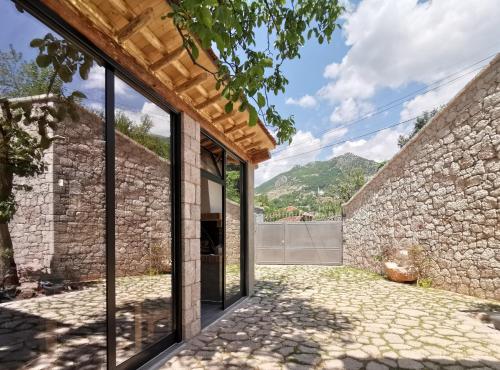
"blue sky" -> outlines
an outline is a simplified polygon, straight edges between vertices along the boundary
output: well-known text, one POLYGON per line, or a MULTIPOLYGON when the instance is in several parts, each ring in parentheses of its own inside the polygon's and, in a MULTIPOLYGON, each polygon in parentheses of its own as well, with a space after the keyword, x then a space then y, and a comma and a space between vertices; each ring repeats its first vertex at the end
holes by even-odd
POLYGON ((272 159, 262 164, 256 172, 256 185, 294 166, 350 152, 378 161, 390 159, 398 150, 397 141, 399 135, 409 132, 413 126, 412 122, 365 137, 360 136, 416 116, 424 111, 446 104, 489 60, 467 67, 495 53, 500 51, 500 0, 484 0, 472 2, 466 0, 438 0, 428 1, 406 0, 364 0, 348 3, 348 12, 342 17, 343 29, 336 31, 333 42, 328 45, 309 44, 302 49, 302 59, 286 64, 285 71, 290 81, 286 94, 273 99, 283 115, 294 114, 298 132, 290 146, 284 145, 274 151, 272 159), (398 99, 386 112, 371 115, 388 103, 398 99))
MULTIPOLYGON (((294 166, 350 152, 378 161, 390 159, 398 150, 397 141, 399 135, 409 132, 412 126, 411 122, 372 135, 360 136, 413 117, 449 101, 489 60, 469 66, 500 50, 500 0, 437 0, 429 1, 407 0, 362 0, 347 3, 348 10, 342 17, 343 30, 336 30, 332 43, 320 45, 315 42, 308 43, 301 51, 301 59, 285 64, 284 70, 290 82, 285 94, 271 98, 283 116, 294 114, 297 125, 297 131, 291 146, 283 145, 274 151, 270 160, 260 165, 256 173, 256 185, 294 166), (401 99, 380 114, 374 114, 383 106, 397 99, 401 99)), ((28 15, 19 13, 10 1, 0 1, 1 25, 0 50, 5 51, 11 43, 29 59, 36 57, 36 51, 27 46, 33 37, 42 37, 50 30, 28 15)), ((152 117, 155 123, 154 131, 159 134, 169 135, 168 117, 163 111, 140 96, 122 82, 117 80, 117 106, 135 119, 146 113, 152 117)), ((103 107, 104 71, 94 67, 88 82, 76 80, 71 86, 85 92, 89 98, 87 104, 97 108, 103 107)))

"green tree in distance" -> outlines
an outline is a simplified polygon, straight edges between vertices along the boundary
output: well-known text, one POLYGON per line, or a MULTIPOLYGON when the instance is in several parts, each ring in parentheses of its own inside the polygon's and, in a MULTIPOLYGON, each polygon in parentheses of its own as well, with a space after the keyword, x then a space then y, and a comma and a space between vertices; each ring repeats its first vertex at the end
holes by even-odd
POLYGON ((153 123, 151 119, 147 114, 141 117, 141 121, 139 124, 135 123, 124 113, 119 111, 115 117, 115 128, 119 131, 133 140, 157 154, 160 158, 168 159, 170 155, 170 146, 169 139, 155 135, 150 132, 153 126, 153 123))
POLYGON ((434 109, 431 111, 425 111, 423 114, 416 118, 416 120, 413 131, 408 135, 407 136, 401 135, 399 137, 398 142, 398 146, 401 148, 425 126, 429 120, 435 116, 439 111, 439 109, 434 109))
POLYGON ((235 101, 242 101, 239 111, 249 111, 249 125, 256 125, 259 116, 270 126, 276 129, 276 134, 279 143, 290 141, 295 131, 293 116, 283 118, 269 99, 269 94, 277 95, 284 92, 288 82, 282 68, 284 62, 301 58, 300 49, 310 38, 315 38, 319 43, 330 42, 335 29, 339 27, 338 19, 344 10, 338 0, 276 0, 184 0, 170 2, 173 11, 163 17, 172 19, 174 24, 183 40, 183 44, 194 63, 198 65, 214 76, 217 82, 217 90, 222 89, 222 95, 229 100, 225 107, 225 112, 232 112, 235 101), (205 49, 215 46, 219 59, 216 73, 197 63, 199 53, 199 46, 205 49), (261 33, 267 37, 265 45, 257 48, 256 39, 261 33))
POLYGON ((366 182, 365 175, 361 169, 353 169, 344 175, 336 189, 336 194, 339 200, 343 203, 347 202, 366 182))
POLYGON ((18 189, 31 190, 26 186, 22 186, 14 183, 14 177, 26 178, 35 176, 45 172, 44 153, 56 138, 52 133, 60 122, 69 117, 75 122, 78 118, 76 107, 79 101, 86 96, 77 90, 66 95, 62 87, 63 83, 70 83, 77 72, 83 80, 87 78, 94 61, 89 55, 82 53, 72 44, 65 40, 59 39, 48 33, 44 38, 31 40, 30 46, 39 50, 35 62, 28 63, 22 61, 22 56, 11 47, 9 51, 0 54, 0 80, 2 84, 0 102, 1 111, 0 122, 0 287, 14 286, 20 284, 13 252, 13 247, 8 225, 16 211, 14 190, 18 189), (56 104, 46 104, 39 99, 34 99, 30 96, 44 94, 47 102, 50 98, 56 104))

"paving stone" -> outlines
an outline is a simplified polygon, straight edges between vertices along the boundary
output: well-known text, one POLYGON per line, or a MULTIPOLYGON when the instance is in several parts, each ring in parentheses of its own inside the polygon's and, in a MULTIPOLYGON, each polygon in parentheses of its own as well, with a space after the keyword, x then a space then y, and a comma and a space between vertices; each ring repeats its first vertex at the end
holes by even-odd
POLYGON ((376 280, 360 271, 346 268, 315 266, 258 266, 256 291, 254 296, 223 322, 217 323, 210 333, 205 332, 192 339, 195 357, 204 352, 224 354, 224 362, 218 356, 197 362, 192 366, 227 368, 235 367, 257 369, 309 370, 314 369, 380 370, 393 369, 445 369, 450 368, 473 369, 500 369, 500 355, 499 351, 500 333, 467 312, 492 302, 434 289, 418 289, 408 285, 391 283, 381 279, 376 280))

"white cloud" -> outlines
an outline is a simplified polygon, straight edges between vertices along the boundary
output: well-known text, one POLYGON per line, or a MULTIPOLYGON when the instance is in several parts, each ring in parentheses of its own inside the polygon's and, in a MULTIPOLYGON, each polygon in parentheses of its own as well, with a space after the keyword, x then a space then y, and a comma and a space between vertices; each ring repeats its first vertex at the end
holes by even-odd
POLYGON ((400 114, 402 120, 406 120, 421 115, 425 111, 430 111, 434 108, 447 104, 455 95, 459 90, 465 86, 469 79, 461 79, 450 84, 417 96, 403 105, 403 109, 400 114))
POLYGON ((317 106, 317 101, 313 96, 309 95, 306 95, 298 99, 290 98, 287 99, 286 102, 287 105, 297 105, 303 108, 312 108, 316 106, 317 106))
POLYGON ((332 143, 338 139, 342 137, 348 132, 348 128, 337 128, 325 133, 321 139, 321 145, 327 145, 332 143))
POLYGON ((299 130, 294 136, 289 149, 279 152, 269 160, 260 165, 255 174, 255 181, 256 185, 260 185, 262 183, 283 172, 287 171, 296 165, 303 165, 312 161, 316 160, 320 152, 321 140, 317 138, 310 132, 306 132, 299 130), (294 158, 287 158, 292 156, 294 158))
POLYGON ((147 115, 151 118, 153 125, 151 133, 162 136, 166 137, 170 137, 170 117, 168 113, 163 110, 153 103, 149 102, 145 102, 142 107, 141 111, 133 111, 133 110, 117 108, 117 112, 122 112, 135 123, 140 123, 143 117, 147 115))
MULTIPOLYGON (((346 43, 350 48, 340 63, 333 63, 325 67, 324 76, 332 80, 318 91, 318 96, 335 104, 340 104, 332 116, 333 120, 340 119, 340 112, 347 109, 345 101, 354 100, 357 105, 373 97, 382 88, 397 89, 413 82, 429 84, 461 69, 492 53, 496 50, 495 40, 500 39, 500 28, 497 23, 500 18, 500 0, 486 0, 476 1, 472 7, 471 2, 466 0, 438 0, 430 1, 408 0, 364 0, 351 12, 346 13, 343 27, 346 43)), ((459 84, 453 84, 453 88, 443 89, 440 96, 450 98, 460 89, 459 84)), ((463 84, 474 75, 463 77, 463 84)))
POLYGON ((351 141, 348 141, 338 146, 335 146, 332 150, 332 157, 338 156, 347 153, 352 153, 371 160, 382 161, 390 159, 393 155, 399 151, 398 143, 398 139, 401 134, 406 134, 406 130, 399 128, 400 129, 385 130, 378 133, 368 139, 363 139, 351 141))
MULTIPOLYGON (((86 89, 93 89, 104 90, 105 86, 105 71, 104 67, 99 66, 95 66, 91 68, 91 69, 87 80, 83 81, 83 87, 86 89)), ((132 89, 124 82, 118 78, 115 78, 115 94, 123 96, 128 96, 132 89)))
POLYGON ((342 101, 340 105, 335 108, 330 117, 330 121, 334 123, 338 123, 340 122, 345 124, 352 123, 352 121, 373 111, 374 107, 371 103, 366 102, 362 101, 357 101, 352 98, 347 99, 342 101))

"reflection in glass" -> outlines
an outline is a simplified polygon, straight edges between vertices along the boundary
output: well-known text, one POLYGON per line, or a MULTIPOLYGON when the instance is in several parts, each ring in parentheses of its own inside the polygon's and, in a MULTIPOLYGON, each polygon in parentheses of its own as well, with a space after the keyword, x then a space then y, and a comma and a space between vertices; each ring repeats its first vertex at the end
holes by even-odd
POLYGON ((0 28, 0 93, 2 108, 0 115, 2 129, 11 132, 9 137, 1 135, 0 148, 9 148, 0 165, 0 199, 2 211, 15 200, 16 206, 6 218, 3 212, 0 221, 0 336, 0 369, 36 368, 42 369, 61 368, 106 368, 105 243, 105 187, 104 122, 99 111, 104 103, 104 72, 92 58, 26 13, 18 13, 13 2, 1 1, 0 6, 2 21, 0 28), (52 56, 56 56, 61 68, 54 68, 52 56), (68 97, 77 90, 85 94, 75 93, 73 102, 68 97), (6 187, 5 179, 12 179, 12 183, 6 187), (86 78, 89 71, 93 80, 86 78), (43 114, 50 111, 50 117, 43 114))
POLYGON ((117 364, 121 363, 172 332, 171 227, 171 208, 170 121, 167 113, 116 78, 115 83, 117 87, 115 121, 116 128, 115 183, 116 205, 116 322, 117 364))
POLYGON ((241 190, 241 162, 228 154, 226 164, 226 197, 225 236, 225 261, 226 265, 225 284, 226 304, 230 304, 242 296, 241 275, 241 228, 241 199, 242 195, 241 190))

